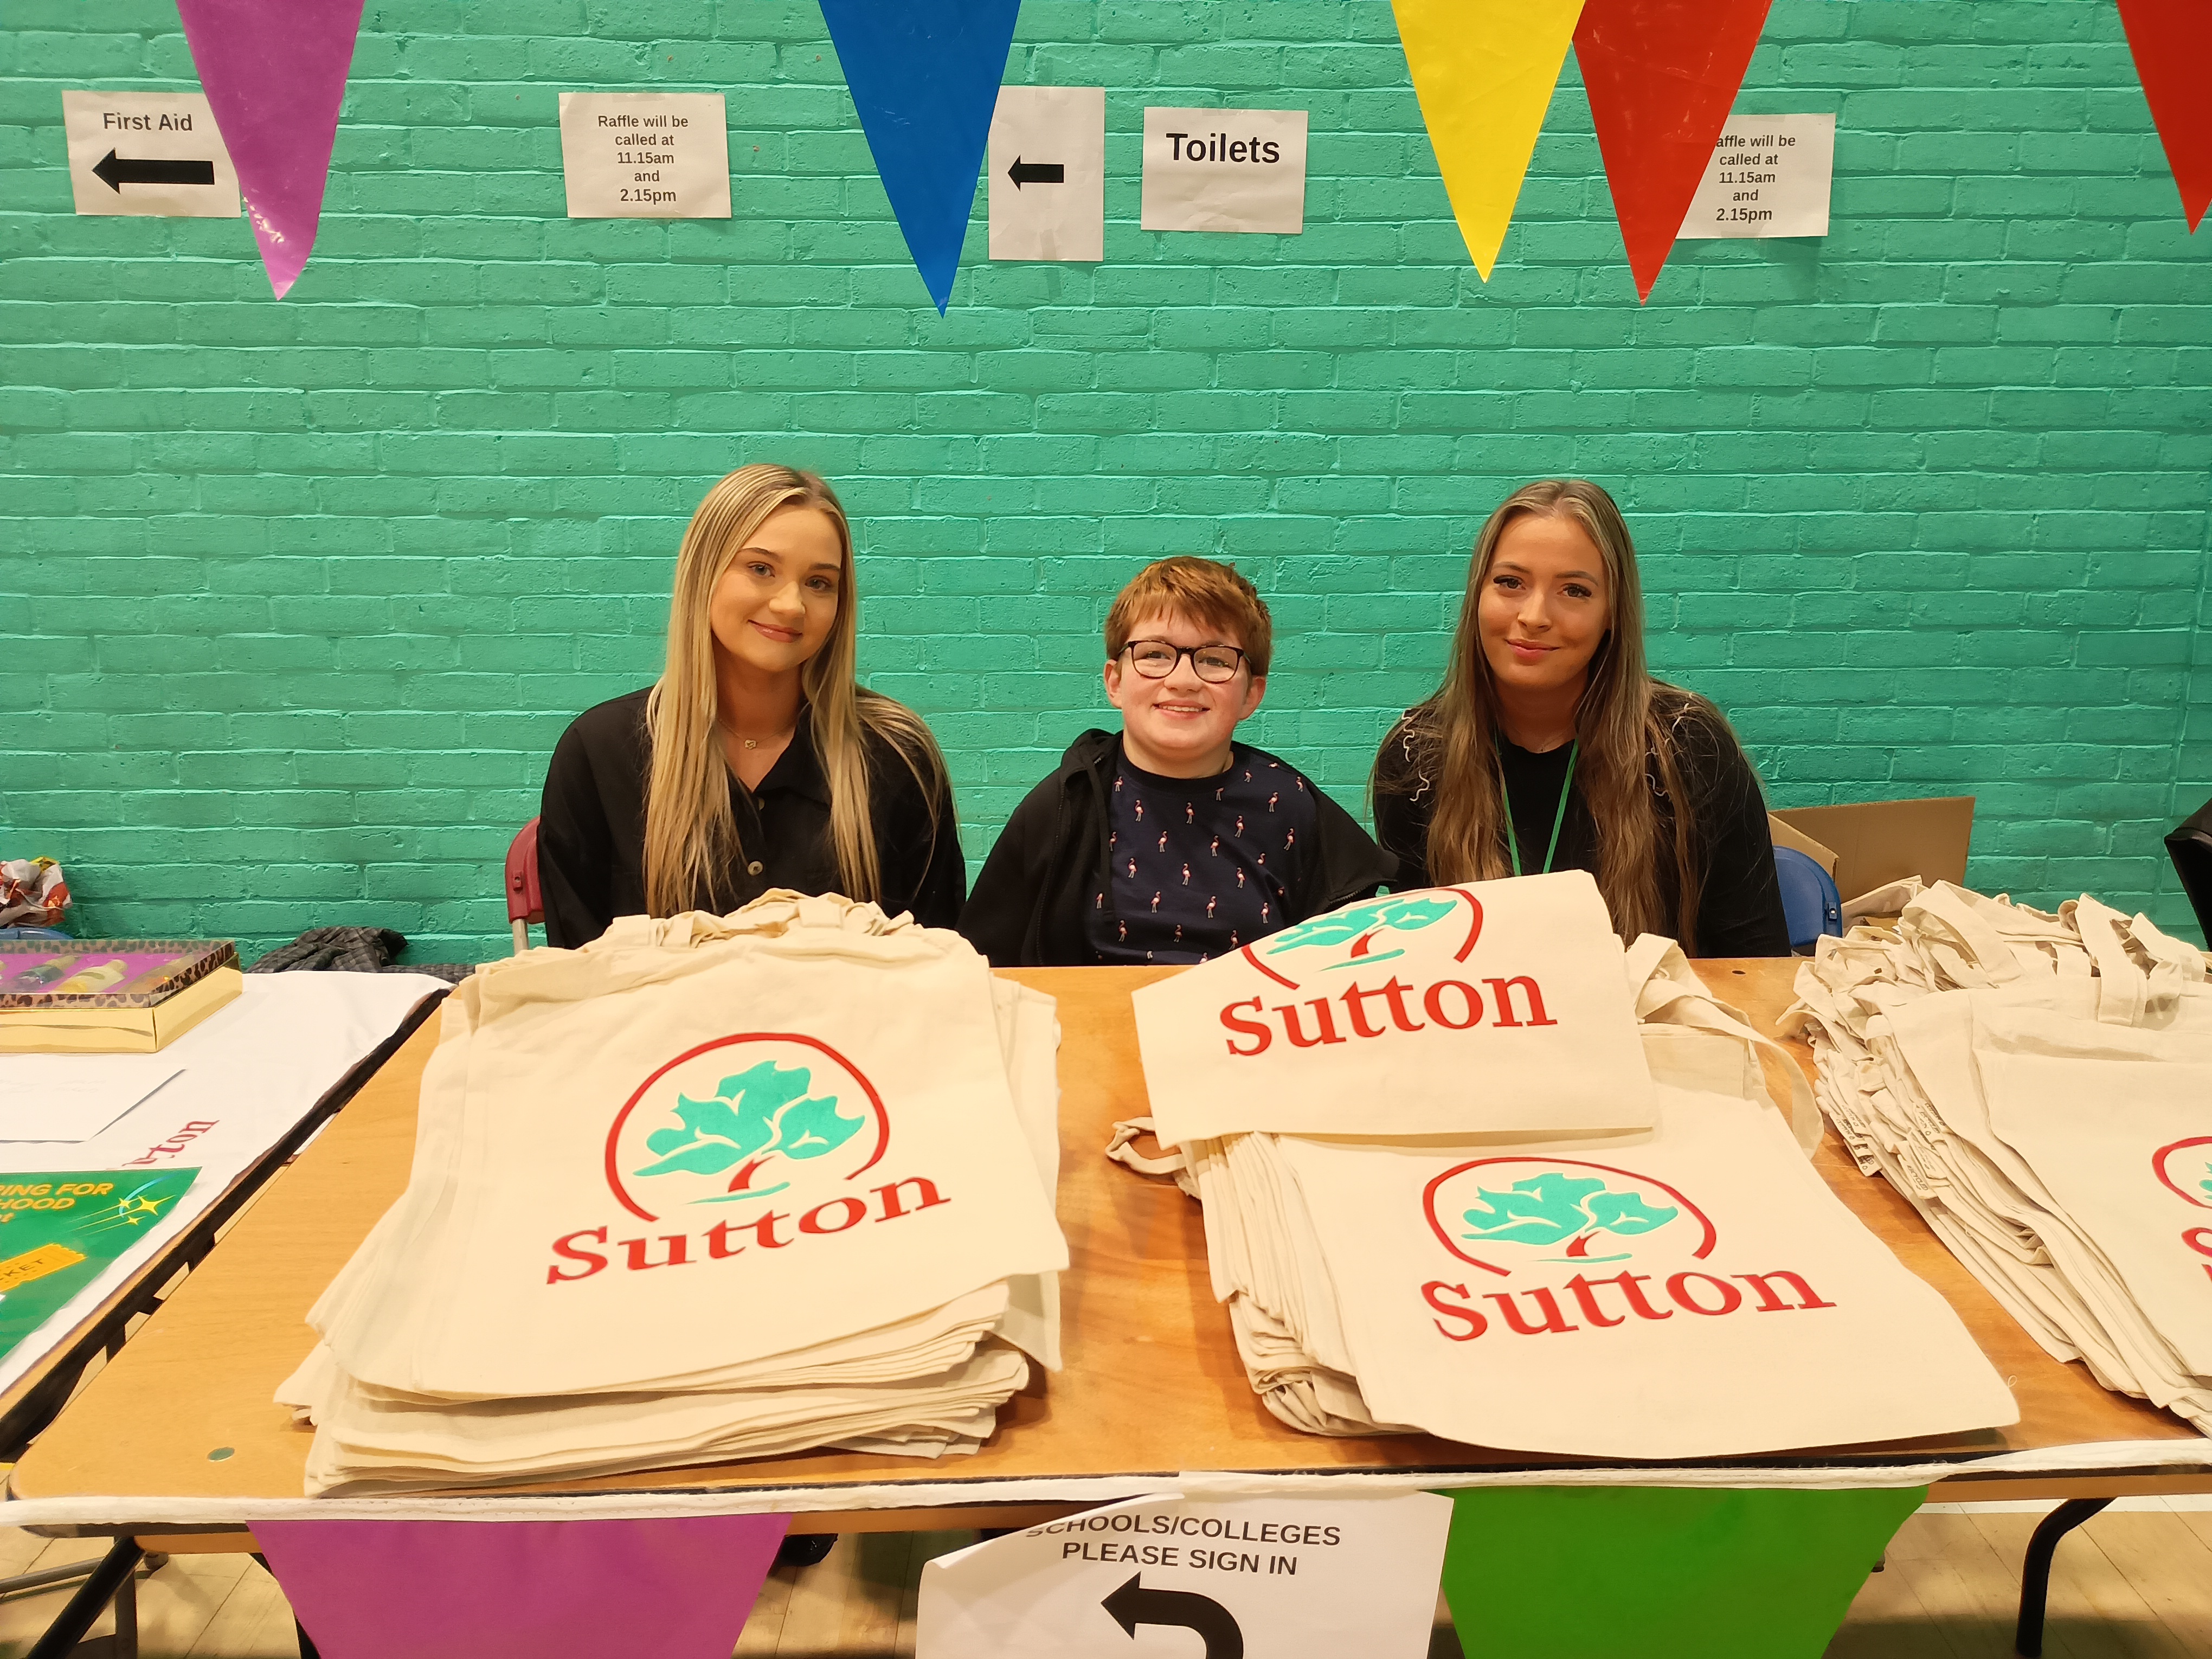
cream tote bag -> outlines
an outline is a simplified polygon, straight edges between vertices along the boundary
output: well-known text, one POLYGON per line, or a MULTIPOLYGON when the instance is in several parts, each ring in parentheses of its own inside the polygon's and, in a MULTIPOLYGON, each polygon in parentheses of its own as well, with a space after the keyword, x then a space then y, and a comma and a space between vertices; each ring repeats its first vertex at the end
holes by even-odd
POLYGON ((2145 1318, 2197 1377, 2212 1377, 2212 996, 2194 995, 2185 1015, 2161 1030, 2124 1028, 2104 1018, 2071 1023, 1999 1005, 1975 994, 1973 1053, 1992 1131, 2028 1162, 2065 1216, 2087 1235, 2145 1318))
POLYGON ((1663 1133, 1641 1146, 1596 1149, 1585 1141, 1446 1150, 1281 1141, 1322 1241, 1362 1393, 1373 1416, 1475 1444, 1559 1454, 1657 1459, 1729 1455, 1951 1433, 2016 1422, 2011 1395, 1942 1297, 1905 1269, 1832 1195, 1776 1114, 1741 1099, 1661 1089, 1663 1133))
MULTIPOLYGON (((795 902, 773 933, 763 916, 628 919, 584 951, 534 952, 479 975, 455 999, 424 1081, 426 1111, 416 1182, 319 1306, 314 1322, 345 1372, 364 1386, 453 1399, 558 1395, 658 1384, 886 1326, 999 1280, 1060 1271, 1067 1260, 1047 1188, 1012 1098, 988 964, 955 934, 917 928, 882 930, 879 913, 827 900, 795 902)), ((1024 1294, 1038 1320, 1046 1291, 1037 1284, 1024 1294)))
POLYGON ((1362 1135, 1620 1133, 1650 1127, 1653 1098, 1620 944, 1594 880, 1581 870, 1384 896, 1317 916, 1133 994, 1142 1060, 1158 1138, 1170 1144, 1249 1132, 1362 1135))

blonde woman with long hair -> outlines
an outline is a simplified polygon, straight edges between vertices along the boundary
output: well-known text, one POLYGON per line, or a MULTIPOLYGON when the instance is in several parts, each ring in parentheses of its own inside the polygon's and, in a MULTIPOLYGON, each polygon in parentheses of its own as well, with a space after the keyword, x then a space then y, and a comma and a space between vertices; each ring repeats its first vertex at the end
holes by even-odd
POLYGON ((1378 841, 1401 861, 1401 889, 1577 867, 1592 872, 1625 940, 1645 931, 1674 937, 1693 956, 1786 956, 1788 939, 1759 782, 1723 714, 1704 697, 1653 678, 1646 670, 1641 590, 1632 538, 1615 503, 1601 487, 1583 480, 1543 480, 1519 489, 1492 514, 1478 538, 1443 684, 1392 729, 1377 756, 1371 787, 1378 841))
POLYGON ((709 489, 689 525, 678 555, 664 670, 655 685, 587 709, 557 744, 544 789, 538 860, 549 942, 574 947, 598 937, 617 915, 731 910, 770 887, 845 894, 943 927, 956 925, 964 895, 964 870, 945 763, 927 726, 909 709, 857 684, 857 596, 851 530, 837 496, 819 477, 780 465, 750 465, 709 489))

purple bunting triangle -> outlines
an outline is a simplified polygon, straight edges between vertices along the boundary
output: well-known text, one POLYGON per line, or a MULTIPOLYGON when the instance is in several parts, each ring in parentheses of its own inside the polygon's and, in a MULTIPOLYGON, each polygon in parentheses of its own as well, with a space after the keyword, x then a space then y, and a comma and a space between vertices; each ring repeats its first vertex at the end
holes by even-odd
POLYGON ((874 160, 913 258, 940 314, 948 304, 1019 7, 1019 0, 821 0, 822 9, 874 160))
POLYGON ((338 115, 362 11, 362 0, 178 0, 179 15, 197 70, 239 179, 240 191, 275 295, 282 299, 301 275, 316 237, 338 115))
POLYGON ((325 1659, 727 1659, 757 1600, 790 1518, 782 1514, 570 1522, 257 1521, 252 1531, 302 1627, 325 1659))

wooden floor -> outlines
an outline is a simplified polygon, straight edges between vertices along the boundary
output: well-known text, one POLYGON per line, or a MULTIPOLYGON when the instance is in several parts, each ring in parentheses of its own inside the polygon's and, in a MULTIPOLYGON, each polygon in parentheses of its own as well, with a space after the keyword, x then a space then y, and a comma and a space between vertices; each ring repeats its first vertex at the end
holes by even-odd
MULTIPOLYGON (((2212 1510, 2142 1501, 2098 1516, 2062 1544, 2055 1563, 2045 1653, 2051 1659, 2201 1659, 2212 1655, 2212 1510)), ((1971 1512, 1923 1511, 1909 1521, 1892 1545, 1886 1570, 1870 1577, 1829 1651, 1832 1659, 2000 1659, 2011 1653, 2021 1556, 2038 1516, 1982 1509, 1971 1512)), ((926 1559, 972 1542, 972 1533, 848 1535, 819 1567, 775 1572, 736 1650, 741 1659, 799 1659, 912 1655, 917 1577, 926 1559)), ((145 1659, 291 1659, 296 1651, 289 1611, 277 1587, 249 1556, 173 1557, 139 1585, 141 1652, 145 1659)), ((0 1601, 0 1659, 19 1659, 64 1602, 66 1588, 0 1601)), ((18 1573, 100 1554, 98 1540, 45 1540, 0 1529, 0 1574, 18 1573)), ((1456 1659, 1460 1650, 1441 1605, 1431 1659, 1456 1659)), ((105 1653, 111 1623, 102 1619, 84 1659, 105 1653)))

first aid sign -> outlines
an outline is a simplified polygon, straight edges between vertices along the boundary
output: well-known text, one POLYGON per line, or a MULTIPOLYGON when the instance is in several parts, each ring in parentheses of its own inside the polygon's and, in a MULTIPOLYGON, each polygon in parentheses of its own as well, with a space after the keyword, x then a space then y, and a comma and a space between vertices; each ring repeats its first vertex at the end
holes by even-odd
POLYGON ((1420 1659, 1427 1651, 1452 1504, 1436 1493, 1337 1499, 1141 1499, 1072 1516, 928 1562, 921 1577, 916 1659, 1129 1659, 1133 1652, 1243 1652, 1274 1659, 1420 1659), (1164 1639, 1146 1625, 1190 1632, 1164 1639))

